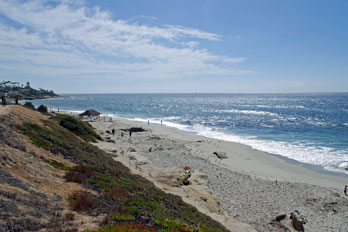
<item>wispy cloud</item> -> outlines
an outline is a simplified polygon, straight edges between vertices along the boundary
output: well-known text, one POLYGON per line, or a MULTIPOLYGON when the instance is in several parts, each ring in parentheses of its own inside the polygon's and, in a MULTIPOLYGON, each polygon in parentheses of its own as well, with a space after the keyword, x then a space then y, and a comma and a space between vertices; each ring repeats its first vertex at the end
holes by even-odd
POLYGON ((198 29, 174 25, 150 25, 132 21, 114 19, 110 12, 104 11, 97 7, 89 8, 82 1, 76 0, 49 1, 39 0, 28 1, 6 0, 0 0, 0 13, 7 20, 0 20, 0 72, 13 72, 43 76, 70 75, 96 75, 134 77, 151 77, 164 78, 180 76, 225 75, 247 74, 252 71, 237 69, 236 63, 241 63, 245 59, 217 55, 200 46, 200 40, 219 42, 223 38, 216 34, 202 31, 198 29))

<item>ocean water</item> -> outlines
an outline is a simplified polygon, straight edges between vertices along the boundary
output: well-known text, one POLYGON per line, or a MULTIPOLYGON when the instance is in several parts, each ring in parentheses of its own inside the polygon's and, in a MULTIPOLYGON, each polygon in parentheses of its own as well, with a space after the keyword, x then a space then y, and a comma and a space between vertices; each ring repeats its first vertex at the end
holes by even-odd
POLYGON ((162 119, 164 125, 172 127, 195 134, 249 145, 256 149, 282 156, 304 163, 318 165, 328 170, 348 174, 348 93, 330 93, 326 94, 83 94, 65 95, 64 98, 39 100, 32 101, 34 105, 44 104, 53 109, 59 108, 64 110, 83 111, 87 109, 95 109, 103 113, 117 117, 153 123, 159 123, 162 119))

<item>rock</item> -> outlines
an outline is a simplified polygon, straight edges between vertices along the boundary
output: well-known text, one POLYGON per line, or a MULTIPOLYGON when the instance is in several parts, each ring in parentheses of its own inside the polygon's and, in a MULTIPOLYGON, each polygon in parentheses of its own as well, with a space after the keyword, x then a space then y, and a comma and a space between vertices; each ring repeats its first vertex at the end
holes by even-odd
POLYGON ((214 152, 212 153, 218 157, 218 158, 223 159, 227 159, 228 158, 225 152, 214 152))
POLYGON ((128 129, 120 129, 123 131, 128 132, 126 131, 135 132, 141 132, 146 131, 146 130, 140 127, 132 127, 128 129))
POLYGON ((278 221, 278 222, 286 218, 286 214, 281 214, 276 217, 276 221, 278 221))
POLYGON ((334 192, 331 194, 335 197, 340 197, 340 194, 339 194, 335 192, 334 192))
POLYGON ((298 231, 302 231, 300 232, 304 231, 304 224, 306 223, 304 217, 300 215, 299 211, 295 210, 291 213, 290 220, 291 218, 293 223, 292 223, 295 230, 298 231))

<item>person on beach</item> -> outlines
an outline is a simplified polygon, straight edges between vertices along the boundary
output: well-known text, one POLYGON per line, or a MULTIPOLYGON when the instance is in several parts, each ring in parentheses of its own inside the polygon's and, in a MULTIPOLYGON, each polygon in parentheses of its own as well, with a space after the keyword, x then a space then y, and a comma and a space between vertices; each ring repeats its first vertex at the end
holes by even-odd
POLYGON ((114 136, 115 132, 115 129, 112 129, 112 133, 114 136))
POLYGON ((345 185, 344 190, 344 194, 347 195, 347 185, 345 185))
POLYGON ((130 129, 129 134, 129 135, 131 139, 132 132, 130 129))
POLYGON ((6 100, 5 96, 3 96, 1 97, 2 101, 2 106, 6 106, 6 100))
POLYGON ((149 119, 148 121, 148 126, 149 124, 149 119))
POLYGON ((162 125, 162 119, 161 121, 161 127, 162 125))

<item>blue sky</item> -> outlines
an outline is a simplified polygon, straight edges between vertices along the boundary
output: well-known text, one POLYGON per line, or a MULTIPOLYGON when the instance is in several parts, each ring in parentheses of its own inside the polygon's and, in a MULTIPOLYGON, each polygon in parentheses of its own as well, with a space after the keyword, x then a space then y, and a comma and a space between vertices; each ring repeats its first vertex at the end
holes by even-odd
POLYGON ((30 80, 32 86, 55 90, 59 93, 97 93, 216 92, 234 93, 331 92, 348 92, 348 1, 296 0, 179 0, 172 1, 154 0, 121 1, 113 0, 55 0, 51 1, 41 0, 24 1, 20 0, 0 0, 0 80, 10 80, 25 83, 30 80))

